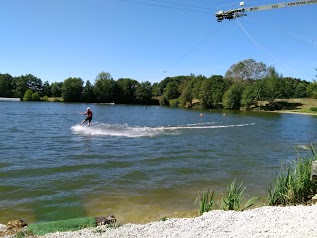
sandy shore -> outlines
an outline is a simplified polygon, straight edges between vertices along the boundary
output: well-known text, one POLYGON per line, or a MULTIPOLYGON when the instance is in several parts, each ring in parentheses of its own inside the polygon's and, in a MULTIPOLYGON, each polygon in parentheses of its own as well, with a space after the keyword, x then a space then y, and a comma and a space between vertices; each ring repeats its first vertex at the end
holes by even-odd
POLYGON ((301 112, 289 110, 278 110, 274 111, 266 111, 264 112, 278 113, 293 114, 308 115, 313 115, 317 116, 317 113, 313 113, 301 112))
POLYGON ((241 212, 231 211, 223 211, 217 210, 206 213, 199 217, 191 218, 186 218, 168 219, 165 221, 159 221, 146 224, 126 224, 116 228, 109 228, 103 226, 92 229, 86 229, 75 232, 68 232, 49 234, 45 235, 44 238, 71 237, 96 237, 120 238, 125 237, 160 238, 164 237, 169 238, 192 237, 221 238, 225 237, 246 238, 262 238, 266 237, 283 238, 317 238, 317 206, 302 206, 280 207, 266 207, 257 208, 241 212))

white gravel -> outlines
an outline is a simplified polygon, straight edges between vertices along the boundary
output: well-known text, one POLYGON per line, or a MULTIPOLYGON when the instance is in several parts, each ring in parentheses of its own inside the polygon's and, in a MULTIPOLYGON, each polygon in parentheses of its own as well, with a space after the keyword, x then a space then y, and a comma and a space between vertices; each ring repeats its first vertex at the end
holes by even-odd
POLYGON ((317 238, 317 206, 302 206, 280 207, 267 207, 257 208, 241 212, 231 211, 223 211, 217 210, 206 213, 199 217, 191 218, 182 218, 168 219, 165 221, 159 221, 146 224, 126 224, 116 228, 108 228, 105 226, 97 227, 93 229, 86 229, 75 232, 63 232, 44 235, 45 238, 76 237, 94 237, 121 238, 125 237, 154 238, 184 238, 203 237, 214 238, 232 237, 239 238, 265 238, 269 237, 298 238, 317 238))

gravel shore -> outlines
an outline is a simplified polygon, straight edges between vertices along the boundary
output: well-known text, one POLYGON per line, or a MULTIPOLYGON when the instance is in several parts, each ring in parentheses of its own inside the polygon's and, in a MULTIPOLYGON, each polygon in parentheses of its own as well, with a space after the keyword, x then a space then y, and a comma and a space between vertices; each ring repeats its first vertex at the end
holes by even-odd
POLYGON ((146 224, 126 224, 116 228, 108 228, 105 226, 97 227, 93 229, 86 229, 74 232, 63 232, 44 235, 45 238, 58 238, 63 237, 67 238, 74 237, 95 237, 122 238, 126 237, 151 238, 184 238, 203 237, 214 238, 227 238, 231 237, 240 238, 261 238, 272 237, 276 238, 280 237, 287 238, 317 238, 317 206, 301 206, 279 207, 267 207, 257 208, 241 212, 231 211, 223 211, 217 210, 206 213, 199 217, 191 218, 182 218, 168 219, 165 221, 159 221, 146 224))

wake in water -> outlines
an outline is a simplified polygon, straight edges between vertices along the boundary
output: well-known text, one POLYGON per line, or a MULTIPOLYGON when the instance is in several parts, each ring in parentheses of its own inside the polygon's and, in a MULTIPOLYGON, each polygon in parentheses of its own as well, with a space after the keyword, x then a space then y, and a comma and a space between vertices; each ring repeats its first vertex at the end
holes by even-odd
POLYGON ((76 125, 71 127, 72 131, 77 134, 87 135, 108 136, 125 137, 129 137, 133 138, 138 137, 151 137, 163 135, 176 135, 181 134, 183 130, 196 129, 207 129, 228 128, 237 127, 252 126, 256 123, 245 124, 229 125, 213 125, 213 122, 209 122, 207 123, 203 123, 191 124, 176 126, 162 126, 158 127, 138 126, 130 126, 126 124, 115 124, 95 123, 89 127, 85 125, 76 125))

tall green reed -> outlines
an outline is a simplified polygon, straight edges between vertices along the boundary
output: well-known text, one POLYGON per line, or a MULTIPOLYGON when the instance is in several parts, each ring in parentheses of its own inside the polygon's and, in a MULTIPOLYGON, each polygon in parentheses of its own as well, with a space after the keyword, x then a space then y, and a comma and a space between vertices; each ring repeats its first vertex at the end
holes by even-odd
POLYGON ((312 154, 313 156, 309 158, 303 158, 299 157, 298 159, 294 161, 287 167, 285 172, 280 174, 273 185, 271 184, 268 190, 268 194, 266 203, 269 205, 289 205, 302 204, 308 202, 317 192, 317 181, 311 181, 311 171, 312 161, 316 160, 316 155, 314 150, 311 145, 312 154))
POLYGON ((241 211, 245 210, 254 205, 254 203, 258 198, 259 197, 254 197, 250 199, 244 204, 242 206, 242 202, 244 199, 244 195, 246 187, 242 187, 243 182, 239 186, 236 184, 236 180, 235 180, 229 185, 231 186, 227 186, 227 192, 225 196, 221 200, 220 206, 215 200, 214 197, 214 190, 210 196, 210 190, 204 191, 202 195, 197 198, 196 203, 199 198, 200 204, 199 212, 201 216, 205 211, 206 212, 217 209, 228 210, 232 210, 241 211))
POLYGON ((213 206, 215 205, 214 198, 214 192, 213 190, 211 196, 209 188, 208 190, 203 192, 203 194, 196 199, 195 204, 199 198, 200 202, 199 213, 201 215, 205 212, 207 212, 213 210, 213 206))
POLYGON ((242 187, 243 183, 239 185, 236 184, 236 180, 234 180, 229 187, 228 185, 227 188, 227 192, 226 197, 222 198, 222 202, 220 208, 223 210, 232 210, 241 211, 245 210, 254 205, 254 203, 258 198, 259 197, 254 197, 250 199, 243 205, 242 204, 243 198, 244 200, 244 195, 246 187, 242 187))

